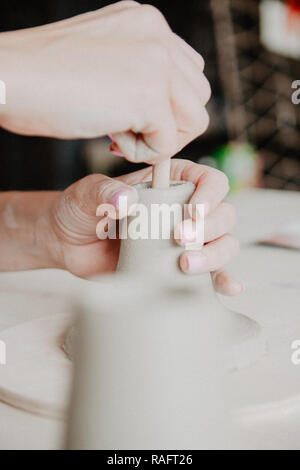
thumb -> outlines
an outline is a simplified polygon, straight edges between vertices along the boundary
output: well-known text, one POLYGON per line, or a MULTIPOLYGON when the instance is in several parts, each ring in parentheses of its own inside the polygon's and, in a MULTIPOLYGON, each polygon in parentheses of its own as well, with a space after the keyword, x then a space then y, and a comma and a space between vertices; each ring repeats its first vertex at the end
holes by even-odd
POLYGON ((126 197, 128 209, 138 201, 138 194, 136 189, 119 180, 115 179, 99 174, 94 174, 86 177, 76 183, 69 188, 73 194, 74 201, 90 215, 101 215, 101 205, 111 205, 115 210, 116 214, 116 218, 125 217, 128 213, 120 213, 120 202, 126 197), (72 192, 72 186, 74 187, 72 192))
POLYGON ((94 174, 86 177, 73 184, 65 190, 62 196, 58 200, 54 212, 55 221, 60 231, 69 241, 74 239, 85 243, 96 239, 96 225, 99 221, 99 217, 106 214, 110 217, 114 214, 114 218, 121 218, 126 216, 130 207, 138 201, 138 194, 135 188, 130 186, 119 180, 113 179, 101 174, 94 174))

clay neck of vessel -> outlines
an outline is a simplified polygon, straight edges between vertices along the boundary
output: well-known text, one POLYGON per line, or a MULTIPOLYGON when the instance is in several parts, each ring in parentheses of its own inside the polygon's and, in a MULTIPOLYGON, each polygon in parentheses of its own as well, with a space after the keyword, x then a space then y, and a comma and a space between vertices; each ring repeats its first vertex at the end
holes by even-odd
POLYGON ((181 212, 183 218, 184 211, 194 191, 195 187, 192 183, 186 182, 172 182, 170 188, 166 189, 153 189, 148 183, 137 185, 139 196, 139 202, 146 210, 138 210, 127 219, 127 230, 126 234, 127 238, 122 240, 119 260, 118 271, 139 276, 150 276, 153 280, 160 279, 173 280, 177 279, 190 278, 182 273, 179 268, 178 263, 180 255, 185 249, 176 245, 174 238, 174 225, 178 223, 178 218, 174 217, 178 208, 181 212), (148 238, 132 239, 132 229, 143 226, 148 228, 147 232, 148 238), (157 218, 158 206, 161 211, 157 218), (168 216, 168 207, 170 216, 168 216))

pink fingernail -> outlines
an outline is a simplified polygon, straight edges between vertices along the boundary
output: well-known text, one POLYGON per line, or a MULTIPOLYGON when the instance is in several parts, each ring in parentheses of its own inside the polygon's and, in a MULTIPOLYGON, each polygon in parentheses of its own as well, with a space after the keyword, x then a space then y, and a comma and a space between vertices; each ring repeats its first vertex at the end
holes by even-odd
POLYGON ((110 151, 113 155, 121 157, 125 157, 125 155, 121 152, 117 150, 115 150, 115 147, 113 143, 110 147, 110 151))
POLYGON ((206 257, 201 254, 197 253, 194 254, 186 255, 182 256, 180 264, 182 269, 185 273, 191 274, 195 274, 204 272, 205 270, 205 263, 206 257))
POLYGON ((135 190, 133 189, 131 190, 123 189, 121 190, 120 190, 115 193, 114 194, 111 199, 111 203, 118 211, 120 208, 120 202, 123 197, 125 199, 121 202, 124 202, 126 205, 128 209, 133 203, 137 202, 137 195, 135 190))
POLYGON ((120 152, 115 151, 111 151, 111 155, 112 154, 119 157, 125 157, 125 155, 120 152))
POLYGON ((180 234, 181 244, 186 245, 186 244, 195 243, 197 239, 197 233, 196 235, 195 225, 192 220, 185 220, 182 224, 180 228, 180 234))

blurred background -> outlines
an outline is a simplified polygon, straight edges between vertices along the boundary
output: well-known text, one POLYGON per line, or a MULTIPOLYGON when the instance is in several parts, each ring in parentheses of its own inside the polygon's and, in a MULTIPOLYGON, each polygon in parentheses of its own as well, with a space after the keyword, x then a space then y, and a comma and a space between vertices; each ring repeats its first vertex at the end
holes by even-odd
MULTIPOLYGON (((254 186, 290 190, 300 190, 300 105, 292 103, 292 83, 300 78, 300 0, 190 0, 154 1, 140 2, 153 4, 163 12, 172 29, 204 56, 206 63, 206 74, 212 86, 212 98, 209 104, 211 123, 208 132, 184 149, 180 156, 198 162, 212 165, 221 169, 229 176, 232 190, 254 186)), ((63 189, 76 180, 92 172, 99 172, 114 176, 134 170, 141 166, 131 164, 109 153, 109 139, 105 138, 88 141, 66 141, 42 138, 18 136, 0 129, 1 168, 0 173, 0 190, 20 190, 63 189)), ((108 5, 115 2, 96 0, 53 0, 46 2, 3 0, 1 4, 0 32, 35 26, 59 20, 108 5)))

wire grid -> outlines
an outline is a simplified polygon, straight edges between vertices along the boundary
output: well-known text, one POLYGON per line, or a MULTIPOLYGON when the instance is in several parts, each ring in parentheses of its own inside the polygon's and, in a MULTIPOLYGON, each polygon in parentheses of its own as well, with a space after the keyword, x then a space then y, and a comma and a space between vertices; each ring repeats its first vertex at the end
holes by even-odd
POLYGON ((247 140, 255 144, 263 158, 264 166, 264 186, 268 187, 295 190, 300 190, 300 105, 293 104, 291 98, 293 91, 291 87, 293 81, 300 78, 300 63, 267 51, 260 42, 259 25, 259 1, 253 0, 209 0, 213 17, 218 57, 218 66, 225 97, 225 114, 229 138, 242 141, 247 140))

